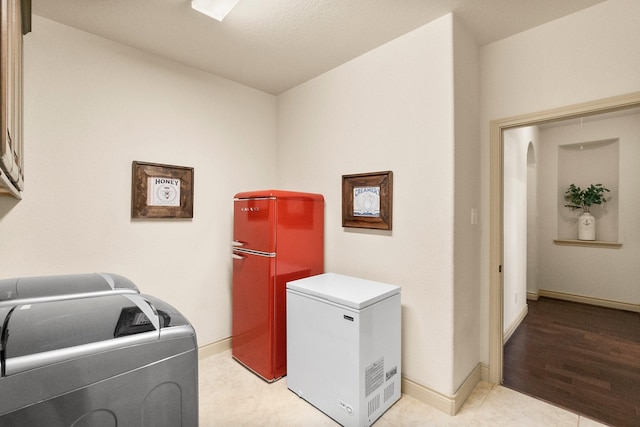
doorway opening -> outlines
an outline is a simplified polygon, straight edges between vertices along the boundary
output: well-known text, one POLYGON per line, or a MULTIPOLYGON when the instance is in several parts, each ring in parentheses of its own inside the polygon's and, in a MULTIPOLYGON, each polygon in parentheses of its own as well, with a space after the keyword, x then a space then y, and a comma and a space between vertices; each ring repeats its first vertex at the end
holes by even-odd
POLYGON ((489 381, 501 385, 503 378, 504 307, 504 283, 503 268, 505 260, 504 255, 504 182, 503 171, 505 154, 503 148, 505 131, 522 127, 535 126, 571 119, 578 119, 635 108, 640 108, 640 92, 590 102, 516 117, 492 121, 490 125, 491 132, 490 140, 490 275, 489 374, 489 381))

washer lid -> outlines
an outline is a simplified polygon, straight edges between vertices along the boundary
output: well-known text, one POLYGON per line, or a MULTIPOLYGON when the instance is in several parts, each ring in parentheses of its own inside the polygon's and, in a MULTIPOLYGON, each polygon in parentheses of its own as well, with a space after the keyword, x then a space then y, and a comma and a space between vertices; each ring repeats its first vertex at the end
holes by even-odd
POLYGON ((6 279, 0 279, 0 301, 4 301, 20 299, 79 294, 94 292, 102 292, 118 290, 131 291, 130 293, 138 293, 139 291, 136 285, 127 278, 112 273, 91 273, 89 274, 79 274, 26 277, 6 279))
POLYGON ((361 309, 387 298, 395 294, 399 294, 401 288, 394 285, 348 276, 332 273, 327 273, 293 281, 287 283, 287 289, 296 291, 303 294, 313 296, 356 309, 361 309))
POLYGON ((112 295, 97 297, 24 304, 18 305, 12 308, 5 323, 4 355, 6 360, 104 341, 112 341, 121 337, 132 336, 146 332, 154 332, 157 338, 159 331, 159 320, 149 303, 140 296, 134 294, 130 295, 112 295))

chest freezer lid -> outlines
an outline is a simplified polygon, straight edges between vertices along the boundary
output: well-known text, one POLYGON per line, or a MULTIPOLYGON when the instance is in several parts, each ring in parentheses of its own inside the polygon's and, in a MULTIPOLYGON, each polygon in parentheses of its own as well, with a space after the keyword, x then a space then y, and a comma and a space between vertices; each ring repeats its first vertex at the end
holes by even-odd
POLYGON ((361 309, 380 301, 400 292, 400 287, 394 285, 333 273, 326 273, 310 277, 293 281, 287 283, 287 289, 296 291, 303 294, 314 296, 320 298, 355 309, 361 309))
POLYGON ((143 332, 158 331, 160 326, 158 317, 149 304, 142 296, 134 294, 128 295, 113 295, 76 299, 40 302, 33 304, 21 304, 13 307, 4 321, 5 328, 4 351, 7 359, 114 339, 120 337, 138 334, 143 332))

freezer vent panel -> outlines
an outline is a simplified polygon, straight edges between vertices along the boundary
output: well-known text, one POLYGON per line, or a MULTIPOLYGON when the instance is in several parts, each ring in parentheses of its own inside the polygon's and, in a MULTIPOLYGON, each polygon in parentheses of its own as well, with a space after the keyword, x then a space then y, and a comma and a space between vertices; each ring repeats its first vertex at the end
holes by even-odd
POLYGON ((395 382, 391 382, 384 390, 384 397, 383 401, 386 402, 394 396, 395 386, 395 382))
POLYGON ((381 395, 377 394, 368 402, 368 415, 369 417, 373 415, 380 407, 380 396, 381 395))
POLYGON ((377 389, 384 384, 384 356, 377 361, 366 367, 365 372, 365 396, 367 397, 377 389))

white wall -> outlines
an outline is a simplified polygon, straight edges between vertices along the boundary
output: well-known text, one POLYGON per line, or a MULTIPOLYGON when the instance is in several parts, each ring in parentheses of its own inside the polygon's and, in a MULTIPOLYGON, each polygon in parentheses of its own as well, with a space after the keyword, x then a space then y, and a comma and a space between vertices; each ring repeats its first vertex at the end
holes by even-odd
POLYGON ((230 336, 230 257, 232 197, 238 191, 276 185, 276 102, 275 97, 101 38, 34 16, 32 33, 25 37, 25 142, 26 172, 24 200, 0 197, 0 277, 8 277, 104 271, 121 274, 133 280, 145 292, 161 298, 178 308, 195 326, 201 346, 230 336), (194 167, 194 218, 190 220, 130 220, 131 170, 133 160, 194 167))
POLYGON ((504 190, 504 198, 503 217, 504 227, 503 246, 504 250, 503 271, 504 314, 503 321, 503 330, 507 331, 514 327, 514 323, 521 315, 526 308, 528 246, 528 207, 529 203, 528 192, 529 185, 528 178, 528 151, 530 143, 536 142, 537 130, 534 126, 507 130, 503 136, 503 150, 504 165, 503 170, 504 190))
POLYGON ((539 132, 537 127, 531 128, 535 135, 528 147, 527 154, 527 261, 527 281, 526 292, 536 296, 539 290, 538 279, 538 219, 539 215, 538 210, 537 192, 539 147, 539 132))
POLYGON ((640 186, 640 173, 637 166, 640 155, 640 114, 630 115, 544 129, 540 130, 541 148, 539 191, 540 210, 539 247, 539 269, 538 273, 540 289, 634 304, 640 303, 640 289, 637 284, 640 273, 640 228, 637 224, 637 214, 640 210, 640 198, 637 190, 640 186), (601 165, 591 171, 582 171, 586 174, 592 171, 595 184, 600 181, 612 190, 607 196, 611 198, 605 205, 592 207, 592 212, 597 219, 598 229, 606 225, 605 220, 614 215, 617 219, 615 232, 597 231, 596 235, 615 235, 622 244, 620 249, 562 246, 555 245, 552 239, 557 239, 559 230, 557 224, 564 215, 570 215, 570 210, 561 206, 559 186, 566 189, 558 177, 558 147, 565 144, 618 138, 619 159, 614 168, 601 165))
MULTIPOLYGON (((640 2, 633 0, 609 0, 579 12, 483 47, 481 51, 481 85, 482 185, 482 211, 489 211, 489 121, 638 91, 640 86, 640 2)), ((489 254, 489 220, 485 215, 482 219, 482 273, 483 341, 483 361, 488 362, 489 254)))
MULTIPOLYGON (((449 15, 351 61, 278 97, 279 182, 282 186, 322 192, 326 199, 326 270, 395 284, 402 286, 403 334, 403 375, 421 384, 446 394, 452 394, 458 386, 454 379, 454 185, 454 143, 453 18, 449 15), (394 174, 393 203, 393 230, 388 232, 341 228, 341 175, 391 170, 394 174)), ((478 356, 472 338, 462 359, 471 359, 475 367, 478 356)), ((469 217, 468 208, 464 207, 465 222, 469 217)), ((477 323, 472 304, 470 316, 477 323)), ((473 291, 466 297, 473 298, 473 291)))

